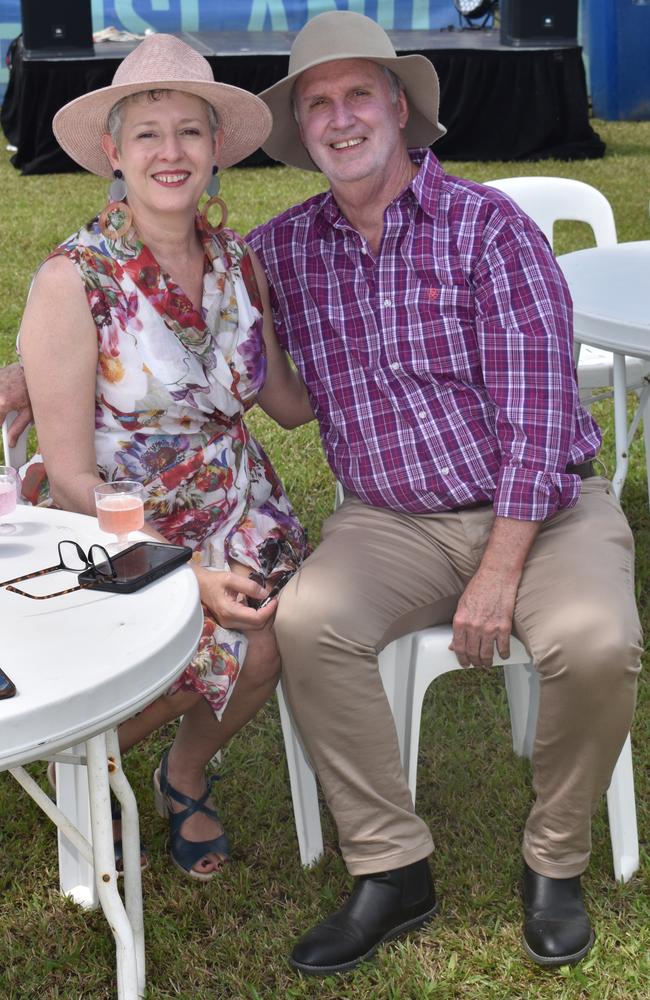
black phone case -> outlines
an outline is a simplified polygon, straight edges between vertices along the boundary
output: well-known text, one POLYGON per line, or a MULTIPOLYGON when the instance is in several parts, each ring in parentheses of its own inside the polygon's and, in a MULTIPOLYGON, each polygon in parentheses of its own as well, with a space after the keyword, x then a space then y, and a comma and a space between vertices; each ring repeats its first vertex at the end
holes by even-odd
POLYGON ((13 697, 16 693, 16 689, 14 684, 1 668, 0 670, 0 699, 5 699, 13 697))
MULTIPOLYGON (((93 589, 108 592, 124 594, 132 593, 139 590, 187 562, 192 557, 192 550, 186 546, 171 546, 168 560, 140 575, 129 580, 113 580, 96 576, 91 569, 85 570, 77 577, 80 584, 91 585, 93 589)), ((134 549, 152 545, 159 546, 164 543, 138 542, 126 549, 123 554, 130 552, 134 549)), ((117 561, 122 553, 119 553, 113 561, 117 561)))

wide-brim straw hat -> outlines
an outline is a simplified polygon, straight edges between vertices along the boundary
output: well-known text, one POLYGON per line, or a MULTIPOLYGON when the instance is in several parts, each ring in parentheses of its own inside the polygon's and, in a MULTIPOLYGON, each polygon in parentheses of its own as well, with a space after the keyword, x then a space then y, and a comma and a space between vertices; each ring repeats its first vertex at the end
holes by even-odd
POLYGON ((216 112, 224 136, 219 165, 224 168, 239 162, 258 148, 269 134, 272 124, 271 114, 265 103, 252 94, 238 87, 216 82, 208 61, 183 41, 171 35, 153 34, 140 43, 119 65, 111 85, 88 93, 71 101, 58 111, 53 120, 53 130, 57 140, 66 153, 84 168, 98 175, 110 177, 113 171, 101 145, 101 136, 107 133, 107 121, 110 110, 121 99, 135 93, 152 90, 173 90, 202 97, 216 112))
POLYGON ((426 57, 417 54, 397 56, 393 45, 383 28, 370 18, 354 12, 336 10, 320 14, 310 20, 296 36, 291 50, 288 76, 258 95, 267 103, 273 114, 273 129, 263 148, 270 157, 281 162, 309 170, 318 170, 302 143, 292 107, 292 92, 298 77, 308 69, 329 62, 348 59, 366 59, 387 67, 397 75, 404 85, 409 107, 409 118, 405 130, 407 145, 411 147, 429 146, 447 132, 438 120, 439 104, 439 81, 434 67, 426 57))

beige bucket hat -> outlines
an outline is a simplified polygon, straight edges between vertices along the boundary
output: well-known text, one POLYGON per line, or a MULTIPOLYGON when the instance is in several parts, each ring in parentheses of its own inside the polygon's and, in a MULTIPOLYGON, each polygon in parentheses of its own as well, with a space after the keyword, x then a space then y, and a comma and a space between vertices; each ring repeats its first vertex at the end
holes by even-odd
POLYGON ((374 20, 354 12, 336 10, 320 14, 308 21, 296 37, 291 50, 288 75, 259 95, 272 111, 274 124, 269 138, 263 145, 264 151, 273 159, 308 170, 318 170, 301 141, 291 102, 293 88, 299 76, 305 71, 320 64, 343 59, 368 59, 392 70, 404 84, 409 106, 409 118, 405 131, 407 143, 411 147, 428 146, 445 134, 447 129, 438 122, 439 100, 439 81, 434 67, 426 57, 415 54, 398 57, 388 35, 374 20))
POLYGON ((53 120, 53 131, 60 145, 71 158, 91 172, 106 177, 112 176, 111 166, 101 147, 101 136, 106 133, 108 115, 113 106, 124 97, 147 90, 166 89, 197 95, 210 104, 216 112, 225 135, 219 165, 225 168, 238 162, 256 150, 268 136, 272 125, 271 115, 265 103, 251 93, 237 87, 216 82, 208 61, 183 41, 169 34, 153 34, 142 41, 118 66, 111 85, 88 93, 71 101, 57 112, 53 120))

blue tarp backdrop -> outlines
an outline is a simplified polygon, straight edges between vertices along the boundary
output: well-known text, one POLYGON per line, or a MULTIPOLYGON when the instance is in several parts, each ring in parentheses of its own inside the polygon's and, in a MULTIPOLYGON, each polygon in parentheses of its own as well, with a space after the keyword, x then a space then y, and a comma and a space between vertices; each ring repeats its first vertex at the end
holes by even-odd
MULTIPOLYGON (((93 30, 98 31, 110 25, 140 34, 148 28, 166 32, 219 30, 298 31, 309 17, 330 9, 350 9, 370 16, 387 29, 435 30, 451 25, 458 26, 458 15, 451 0, 330 0, 204 0, 91 0, 93 30)), ((20 0, 0 0, 0 101, 3 97, 8 77, 5 60, 8 43, 21 32, 20 0)), ((56 0, 43 0, 51 9, 56 6, 56 0)))

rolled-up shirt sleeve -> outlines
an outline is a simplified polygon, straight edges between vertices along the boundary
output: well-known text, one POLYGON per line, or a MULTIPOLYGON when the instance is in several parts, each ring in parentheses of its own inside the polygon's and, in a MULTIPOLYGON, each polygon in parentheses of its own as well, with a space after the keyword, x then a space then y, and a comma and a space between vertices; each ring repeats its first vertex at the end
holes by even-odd
POLYGON ((496 221, 493 233, 486 230, 485 248, 473 272, 476 308, 476 328, 486 390, 495 405, 495 432, 501 447, 502 462, 497 481, 493 508, 498 516, 527 520, 545 520, 560 509, 575 506, 580 494, 580 478, 566 472, 574 437, 578 394, 573 362, 572 305, 567 285, 544 236, 527 217, 516 216, 496 221))

